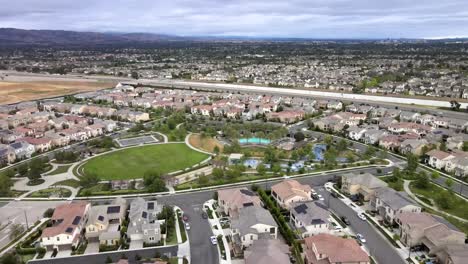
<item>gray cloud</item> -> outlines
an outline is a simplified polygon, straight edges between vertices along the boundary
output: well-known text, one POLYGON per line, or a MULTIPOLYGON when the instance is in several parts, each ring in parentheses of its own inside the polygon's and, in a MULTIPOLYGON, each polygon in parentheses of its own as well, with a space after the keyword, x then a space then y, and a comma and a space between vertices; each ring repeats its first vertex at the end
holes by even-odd
POLYGON ((234 35, 272 37, 352 38, 413 37, 468 36, 468 0, 429 0, 419 1, 397 0, 240 0, 172 0, 168 1, 154 0, 83 0, 79 1, 63 0, 28 0, 14 1, 0 0, 0 27, 12 27, 32 29, 58 29, 88 31, 150 32, 183 35, 216 35, 221 36, 234 35))

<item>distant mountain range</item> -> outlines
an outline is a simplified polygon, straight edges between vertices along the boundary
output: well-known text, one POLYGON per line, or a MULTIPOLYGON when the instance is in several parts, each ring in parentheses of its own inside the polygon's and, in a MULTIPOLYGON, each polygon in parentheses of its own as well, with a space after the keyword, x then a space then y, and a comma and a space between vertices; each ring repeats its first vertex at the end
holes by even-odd
POLYGON ((116 45, 156 43, 179 41, 271 41, 314 41, 349 42, 353 43, 358 42, 376 42, 380 43, 393 42, 466 42, 468 39, 464 38, 440 39, 435 40, 413 39, 329 39, 295 38, 271 38, 253 37, 231 36, 210 36, 184 37, 173 35, 146 33, 111 33, 89 32, 83 32, 59 30, 30 30, 11 28, 0 28, 0 46, 30 46, 34 45, 45 46, 65 45, 70 46, 95 45, 116 45))
POLYGON ((182 37, 160 34, 142 33, 110 33, 88 32, 82 32, 58 30, 29 30, 10 28, 0 28, 0 45, 6 46, 29 45, 79 45, 114 44, 136 43, 134 42, 143 43, 184 40, 182 37))

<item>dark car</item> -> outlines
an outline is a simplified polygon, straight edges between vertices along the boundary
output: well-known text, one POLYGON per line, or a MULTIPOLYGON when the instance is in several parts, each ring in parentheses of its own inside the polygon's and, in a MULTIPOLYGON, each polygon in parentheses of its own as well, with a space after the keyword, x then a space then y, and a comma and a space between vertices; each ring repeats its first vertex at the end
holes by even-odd
POLYGON ((185 222, 189 221, 189 217, 185 214, 183 214, 182 219, 184 222, 185 222))
POLYGON ((207 219, 208 217, 207 213, 206 212, 202 212, 201 216, 202 216, 203 219, 207 219))
POLYGON ((350 224, 349 220, 345 217, 343 217, 345 216, 341 217, 341 219, 343 222, 344 223, 347 225, 351 225, 350 224))
POLYGON ((339 195, 334 191, 332 191, 331 193, 331 197, 332 196, 335 198, 339 198, 339 195))

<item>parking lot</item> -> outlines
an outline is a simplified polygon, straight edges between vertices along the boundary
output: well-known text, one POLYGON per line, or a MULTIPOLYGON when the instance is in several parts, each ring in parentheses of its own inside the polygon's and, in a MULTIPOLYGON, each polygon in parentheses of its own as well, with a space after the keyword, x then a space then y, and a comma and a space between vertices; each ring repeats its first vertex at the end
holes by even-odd
POLYGON ((150 135, 148 136, 143 136, 131 138, 117 139, 116 138, 116 142, 122 147, 125 147, 137 145, 147 144, 152 143, 156 143, 160 141, 156 139, 156 138, 150 135))

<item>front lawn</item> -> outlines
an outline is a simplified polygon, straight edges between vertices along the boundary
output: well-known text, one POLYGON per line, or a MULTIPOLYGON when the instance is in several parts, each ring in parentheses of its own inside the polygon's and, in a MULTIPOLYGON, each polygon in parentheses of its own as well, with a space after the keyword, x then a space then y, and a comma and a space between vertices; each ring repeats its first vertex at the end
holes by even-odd
POLYGON ((163 174, 180 170, 190 167, 199 163, 208 158, 208 155, 195 151, 191 149, 183 143, 178 143, 174 144, 170 144, 150 145, 120 150, 93 158, 83 165, 82 173, 94 173, 102 180, 133 179, 142 178, 146 171, 156 171, 163 174))

